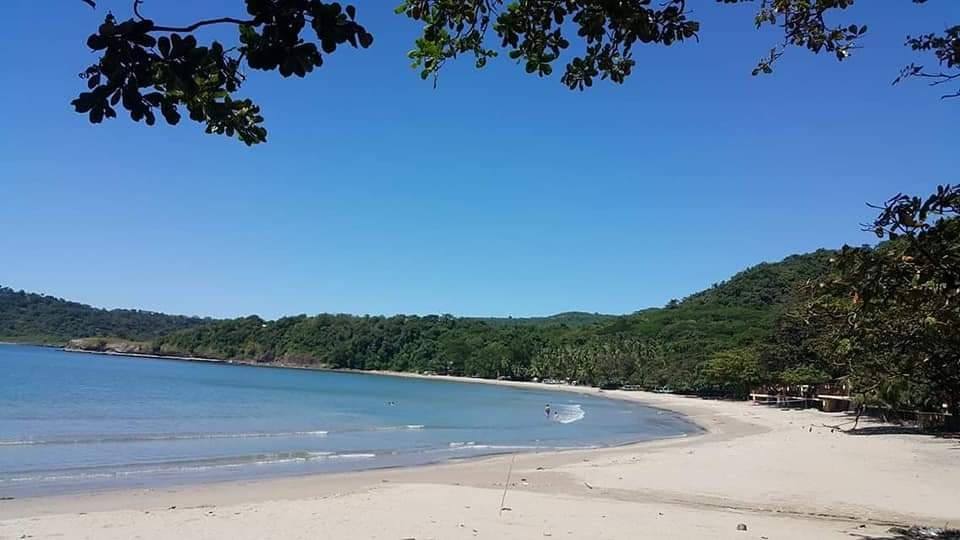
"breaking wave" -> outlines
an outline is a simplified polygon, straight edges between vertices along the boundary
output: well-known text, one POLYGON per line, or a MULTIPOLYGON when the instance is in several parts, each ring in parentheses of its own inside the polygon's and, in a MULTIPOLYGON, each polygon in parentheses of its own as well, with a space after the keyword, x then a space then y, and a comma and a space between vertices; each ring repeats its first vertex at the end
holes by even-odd
POLYGON ((554 415, 550 420, 563 424, 568 424, 579 421, 585 417, 585 412, 579 404, 574 404, 572 405, 557 405, 553 406, 554 415))

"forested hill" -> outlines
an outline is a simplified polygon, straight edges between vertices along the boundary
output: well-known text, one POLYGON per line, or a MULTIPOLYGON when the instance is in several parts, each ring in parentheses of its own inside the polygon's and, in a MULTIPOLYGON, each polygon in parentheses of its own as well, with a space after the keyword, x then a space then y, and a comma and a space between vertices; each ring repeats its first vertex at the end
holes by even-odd
POLYGON ((676 388, 693 388, 703 384, 700 368, 706 361, 723 352, 734 352, 741 356, 759 355, 770 348, 774 326, 783 312, 796 302, 799 287, 828 273, 836 253, 832 250, 819 250, 813 253, 791 256, 777 263, 762 263, 741 272, 726 281, 694 294, 679 302, 671 301, 665 308, 645 310, 617 320, 603 327, 599 332, 622 341, 641 341, 650 347, 649 358, 635 376, 635 382, 647 386, 668 386, 676 388))
POLYGON ((369 316, 329 315, 287 317, 273 321, 252 317, 222 321, 162 336, 145 345, 143 352, 174 355, 371 370, 425 371, 484 377, 571 379, 594 384, 634 383, 649 387, 668 386, 675 389, 698 389, 711 385, 702 367, 719 353, 754 358, 771 343, 775 320, 791 304, 796 287, 827 272, 833 252, 820 251, 750 268, 723 283, 662 308, 647 309, 630 315, 617 317, 580 313, 570 313, 535 319, 486 319, 446 316, 369 316))
POLYGON ((537 326, 564 325, 572 327, 588 326, 604 322, 609 322, 620 317, 616 315, 571 311, 548 316, 540 317, 492 317, 486 318, 482 317, 470 318, 472 320, 484 322, 494 325, 511 326, 511 325, 522 326, 537 326))
POLYGON ((783 305, 792 301, 795 293, 794 285, 818 278, 828 270, 831 261, 838 253, 834 250, 821 249, 812 253, 790 256, 777 263, 762 263, 738 273, 727 281, 690 296, 683 301, 683 306, 700 305, 714 305, 748 307, 765 307, 773 305, 783 305))
MULTIPOLYGON (((216 322, 216 319, 170 315, 148 311, 121 309, 106 310, 52 296, 26 292, 0 286, 0 340, 39 344, 65 344, 68 340, 92 337, 117 338, 134 341, 150 341, 177 331, 189 329, 216 322)), ((496 326, 548 326, 557 325, 573 327, 586 326, 599 322, 617 319, 615 315, 580 312, 566 312, 550 316, 538 317, 499 317, 464 319, 496 326)))
POLYGON ((570 379, 593 384, 625 384, 695 390, 710 387, 711 380, 703 366, 721 354, 754 359, 771 347, 776 320, 793 301, 798 286, 827 273, 834 252, 824 251, 789 257, 781 262, 760 264, 683 300, 620 317, 577 312, 537 318, 461 318, 450 316, 399 316, 303 315, 268 321, 255 316, 215 321, 124 310, 102 310, 60 299, 3 289, 0 293, 0 338, 53 342, 82 337, 111 337, 144 342, 132 344, 102 339, 74 342, 72 346, 172 355, 369 370, 423 371, 485 377, 570 379))
POLYGON ((145 311, 119 309, 107 310, 50 296, 14 290, 6 287, 0 287, 0 340, 45 344, 62 344, 73 338, 96 336, 109 336, 132 340, 150 340, 176 331, 194 328, 209 323, 211 319, 169 315, 145 311))

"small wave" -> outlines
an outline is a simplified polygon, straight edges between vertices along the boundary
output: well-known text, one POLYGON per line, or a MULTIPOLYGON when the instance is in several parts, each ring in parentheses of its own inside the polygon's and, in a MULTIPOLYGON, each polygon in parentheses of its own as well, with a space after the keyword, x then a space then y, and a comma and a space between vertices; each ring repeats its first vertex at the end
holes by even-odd
POLYGON ((475 445, 475 442, 471 441, 467 442, 450 442, 448 447, 452 448, 471 447, 475 445))
POLYGON ((331 459, 371 459, 376 457, 376 454, 370 453, 346 453, 342 454, 333 454, 328 457, 331 459))
POLYGON ((554 405, 554 417, 550 420, 563 424, 568 424, 579 421, 585 417, 585 412, 579 404, 575 404, 571 405, 554 405))
MULTIPOLYGON (((409 424, 411 425, 389 426, 382 426, 370 428, 372 431, 383 432, 403 431, 410 430, 421 430, 425 428, 425 425, 419 424, 409 424)), ((352 431, 365 431, 365 429, 358 429, 352 431)), ((345 431, 351 431, 350 429, 345 431)))
POLYGON ((0 447, 5 446, 19 446, 39 444, 43 441, 25 440, 14 440, 12 441, 0 441, 0 447))
POLYGON ((537 450, 543 447, 531 445, 489 445, 483 444, 481 445, 475 445, 472 447, 476 449, 497 450, 537 450))
MULTIPOLYGON (((332 431, 324 430, 303 430, 305 431, 218 433, 144 433, 67 436, 45 439, 0 440, 0 448, 22 446, 105 444, 110 443, 130 443, 227 439, 268 438, 301 437, 324 437, 329 435, 332 431)), ((351 428, 336 430, 332 433, 345 433, 370 431, 383 432, 417 431, 427 429, 424 424, 408 424, 406 425, 351 428)))
POLYGON ((57 445, 151 442, 164 441, 177 441, 221 439, 269 438, 292 437, 322 437, 328 435, 328 430, 311 430, 309 431, 269 432, 218 433, 148 434, 114 435, 79 437, 74 438, 68 437, 45 440, 34 439, 18 440, 0 440, 0 446, 57 445))
POLYGON ((451 450, 485 450, 508 451, 538 450, 545 447, 530 445, 508 445, 486 444, 478 444, 472 440, 467 442, 450 442, 447 447, 451 450))
POLYGON ((297 452, 237 457, 232 459, 189 462, 167 465, 159 463, 153 467, 112 471, 68 469, 26 476, 16 476, 4 479, 0 477, 0 485, 8 483, 82 481, 91 480, 117 479, 147 475, 159 475, 193 473, 239 468, 247 466, 264 466, 311 462, 322 460, 352 460, 377 458, 375 453, 297 452))

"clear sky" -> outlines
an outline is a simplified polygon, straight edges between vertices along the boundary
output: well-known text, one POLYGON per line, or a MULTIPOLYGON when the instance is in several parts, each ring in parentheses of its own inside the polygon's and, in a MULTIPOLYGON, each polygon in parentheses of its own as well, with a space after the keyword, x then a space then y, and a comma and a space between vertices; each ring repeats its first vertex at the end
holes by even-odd
MULTIPOLYGON (((69 102, 83 87, 76 74, 95 58, 83 45, 108 8, 127 15, 130 2, 101 0, 98 12, 77 1, 8 0, 5 5, 0 94, 0 284, 98 305, 215 316, 344 312, 360 314, 435 313, 526 316, 576 310, 623 313, 681 298, 756 263, 814 249, 874 241, 857 226, 873 216, 864 202, 879 202, 898 191, 923 192, 948 181, 958 162, 956 116, 960 102, 946 102, 920 82, 890 87, 900 67, 915 58, 901 46, 906 34, 940 30, 960 18, 960 2, 945 0, 918 7, 905 0, 863 1, 848 19, 871 27, 865 48, 844 64, 791 49, 771 77, 751 78, 750 68, 778 37, 752 28, 753 6, 721 6, 710 0, 693 2, 703 25, 700 44, 639 48, 635 73, 623 87, 603 83, 584 93, 568 91, 557 78, 537 79, 503 56, 479 72, 467 58, 444 72, 437 89, 419 79, 405 58, 417 29, 414 22, 392 15, 392 2, 360 1, 359 16, 377 40, 367 51, 340 50, 306 80, 282 80, 277 73, 253 72, 244 92, 262 105, 270 132, 268 144, 248 149, 236 140, 203 135, 199 124, 148 128, 123 118, 95 127, 71 110, 69 102)), ((164 24, 181 24, 206 15, 237 14, 241 0, 205 0, 200 8, 175 0, 147 0, 145 12, 164 24)))

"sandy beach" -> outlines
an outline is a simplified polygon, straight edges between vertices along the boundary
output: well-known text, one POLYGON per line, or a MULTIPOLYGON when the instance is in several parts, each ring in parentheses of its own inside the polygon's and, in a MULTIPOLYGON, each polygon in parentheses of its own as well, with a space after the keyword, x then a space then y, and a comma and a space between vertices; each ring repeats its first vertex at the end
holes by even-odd
MULTIPOLYGON (((851 435, 828 427, 848 420, 841 414, 773 409, 739 402, 709 401, 651 393, 610 391, 608 397, 634 400, 686 415, 707 430, 703 435, 588 451, 522 454, 412 468, 52 497, 0 500, 0 538, 203 539, 321 538, 432 539, 488 538, 493 539, 568 538, 578 539, 689 538, 772 539, 893 538, 888 528, 897 525, 960 526, 960 441, 889 432, 871 423, 867 434, 851 435)), ((593 393, 596 389, 539 386, 593 393)))

